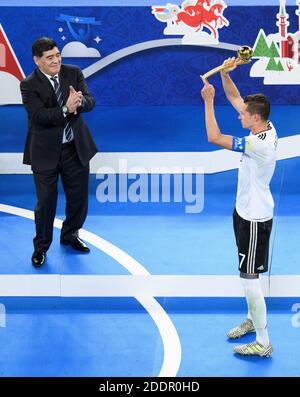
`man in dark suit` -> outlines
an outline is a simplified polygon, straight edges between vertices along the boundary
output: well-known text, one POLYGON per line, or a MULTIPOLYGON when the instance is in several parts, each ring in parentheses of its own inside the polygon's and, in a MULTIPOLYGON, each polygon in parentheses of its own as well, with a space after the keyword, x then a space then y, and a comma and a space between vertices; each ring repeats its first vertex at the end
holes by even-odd
POLYGON ((82 227, 87 215, 88 199, 89 161, 97 153, 97 148, 80 113, 90 111, 94 108, 95 102, 88 88, 82 73, 78 67, 61 64, 61 55, 54 40, 44 36, 33 43, 32 50, 34 61, 37 67, 20 85, 23 103, 28 115, 28 130, 24 154, 23 163, 31 165, 36 188, 37 202, 35 210, 36 235, 34 239, 34 251, 32 257, 32 262, 35 267, 41 267, 44 262, 53 237, 53 224, 55 216, 57 201, 57 182, 60 174, 66 197, 66 218, 62 225, 60 243, 69 246, 78 251, 89 252, 89 248, 78 236, 78 230, 82 227))

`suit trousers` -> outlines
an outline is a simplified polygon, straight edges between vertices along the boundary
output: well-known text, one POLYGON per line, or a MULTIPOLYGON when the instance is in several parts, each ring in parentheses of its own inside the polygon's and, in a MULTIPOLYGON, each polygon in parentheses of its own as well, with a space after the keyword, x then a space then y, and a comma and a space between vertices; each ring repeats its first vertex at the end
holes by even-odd
POLYGON ((35 209, 35 215, 36 235, 33 241, 35 250, 40 250, 47 251, 51 244, 53 237, 53 225, 56 211, 58 194, 58 179, 60 175, 66 198, 65 217, 61 231, 61 239, 71 241, 78 237, 78 231, 83 225, 87 215, 88 203, 89 164, 85 166, 82 165, 78 157, 74 140, 69 143, 62 144, 60 159, 55 169, 51 169, 44 171, 35 171, 33 168, 33 173, 36 190, 37 202, 35 209))

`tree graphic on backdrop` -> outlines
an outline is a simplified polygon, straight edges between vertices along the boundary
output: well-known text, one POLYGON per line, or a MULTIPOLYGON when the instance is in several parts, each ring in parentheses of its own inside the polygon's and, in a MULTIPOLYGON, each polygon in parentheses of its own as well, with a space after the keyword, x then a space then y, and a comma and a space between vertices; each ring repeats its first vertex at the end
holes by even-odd
POLYGON ((280 57, 280 55, 277 47, 273 41, 269 49, 269 56, 272 57, 277 58, 275 57, 280 57))
POLYGON ((264 57, 269 57, 270 51, 269 47, 266 40, 266 36, 263 30, 261 28, 254 50, 253 55, 254 59, 256 56, 257 58, 264 57))
POLYGON ((269 62, 266 68, 267 71, 284 71, 284 69, 280 60, 279 60, 277 64, 275 60, 274 59, 274 58, 270 58, 269 62))
POLYGON ((276 64, 275 58, 280 58, 280 53, 279 52, 278 47, 273 40, 270 46, 268 45, 265 33, 263 29, 261 29, 257 37, 256 42, 254 46, 253 53, 253 58, 269 58, 269 61, 265 70, 268 71, 284 71, 284 69, 280 60, 276 64))
POLYGON ((277 71, 284 71, 284 69, 280 60, 279 60, 277 64, 277 71))
POLYGON ((274 59, 275 58, 270 58, 270 59, 266 68, 267 71, 278 71, 277 65, 274 59))

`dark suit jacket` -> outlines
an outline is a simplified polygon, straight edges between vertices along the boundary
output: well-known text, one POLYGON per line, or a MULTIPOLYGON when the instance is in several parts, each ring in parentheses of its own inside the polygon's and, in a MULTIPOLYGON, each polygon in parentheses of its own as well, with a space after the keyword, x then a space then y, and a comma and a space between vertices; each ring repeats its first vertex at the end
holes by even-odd
MULTIPOLYGON (((66 121, 61 108, 58 105, 55 93, 48 78, 37 68, 24 80, 20 84, 23 103, 28 115, 28 129, 23 160, 23 164, 30 164, 33 171, 41 171, 55 168, 58 163, 60 157, 64 126, 66 121)), ((69 93, 69 86, 72 85, 76 91, 82 91, 84 98, 81 107, 77 109, 77 115, 71 114, 67 116, 67 120, 70 121, 74 136, 77 152, 82 165, 87 165, 89 161, 96 153, 97 149, 81 113, 91 111, 95 105, 95 101, 90 93, 81 70, 78 67, 69 65, 62 65, 59 75, 59 79, 64 102, 66 103, 69 93)))

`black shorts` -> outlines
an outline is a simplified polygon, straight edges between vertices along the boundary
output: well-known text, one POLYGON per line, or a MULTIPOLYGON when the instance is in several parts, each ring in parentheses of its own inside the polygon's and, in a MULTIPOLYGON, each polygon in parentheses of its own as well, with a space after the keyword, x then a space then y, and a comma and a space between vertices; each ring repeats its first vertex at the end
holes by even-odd
POLYGON ((233 215, 233 223, 237 247, 238 247, 239 263, 239 271, 244 273, 251 274, 263 273, 268 271, 269 241, 272 228, 272 219, 265 222, 248 221, 240 217, 235 208, 234 210, 233 215))

